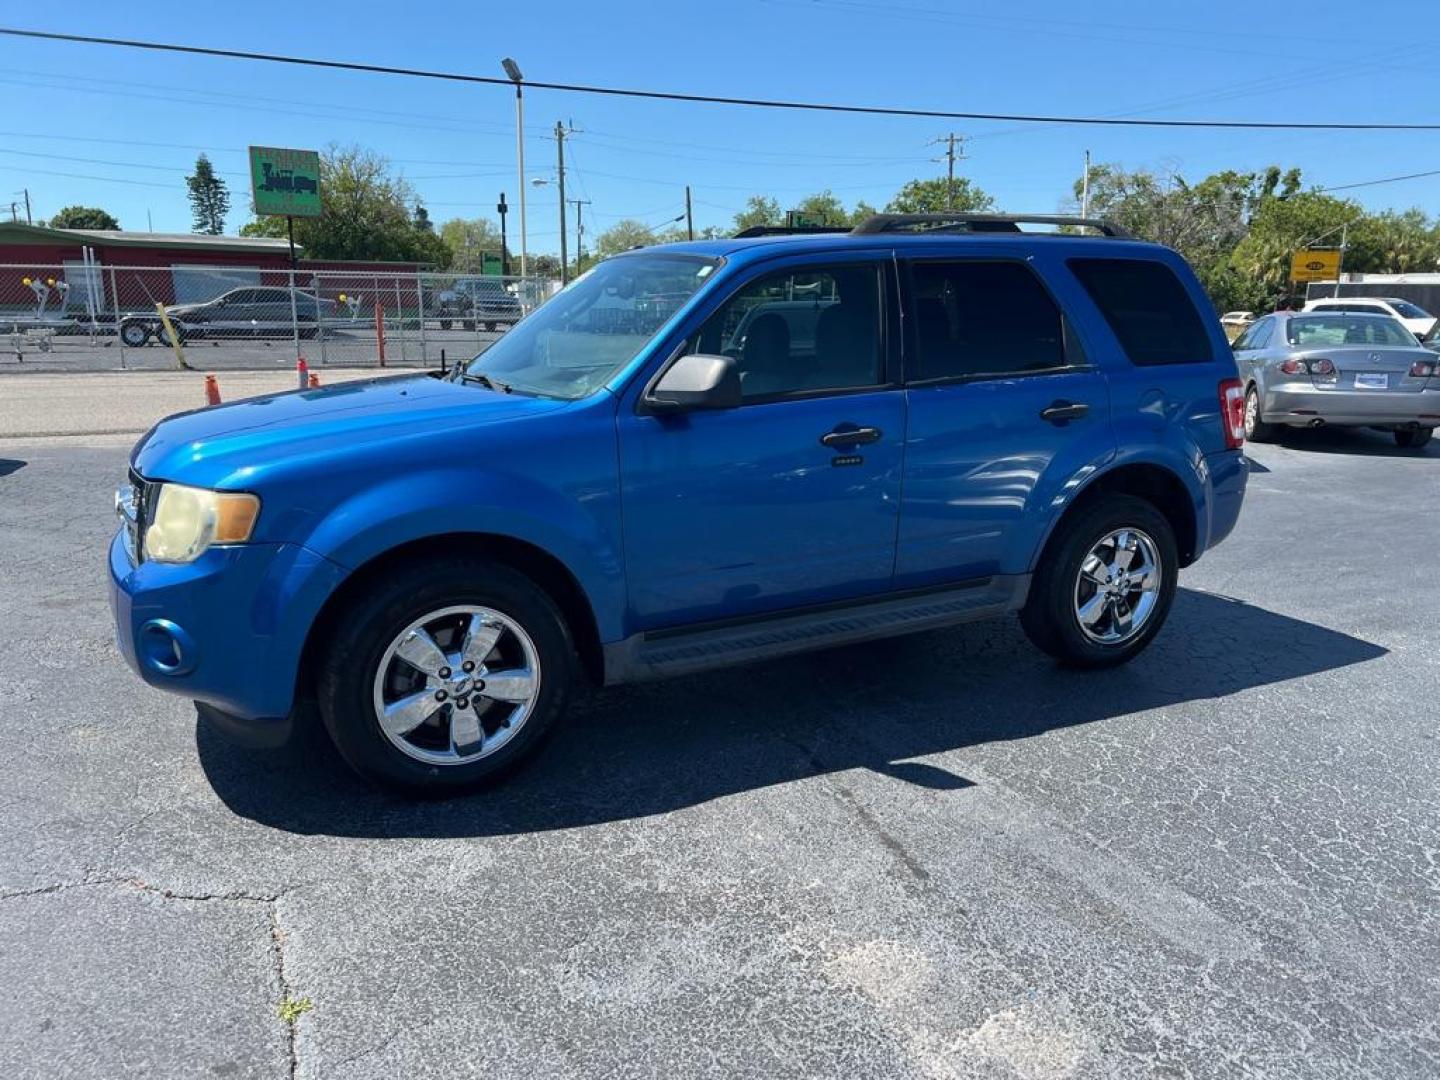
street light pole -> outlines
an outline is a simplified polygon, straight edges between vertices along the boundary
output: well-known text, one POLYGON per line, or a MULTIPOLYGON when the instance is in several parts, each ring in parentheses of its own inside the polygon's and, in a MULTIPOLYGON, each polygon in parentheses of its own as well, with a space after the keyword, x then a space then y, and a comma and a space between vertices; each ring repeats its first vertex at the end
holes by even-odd
POLYGON ((514 60, 507 57, 502 60, 502 66, 507 76, 515 84, 516 96, 517 174, 519 189, 520 259, 520 273, 522 278, 528 277, 526 200, 525 183, 524 148, 523 92, 523 75, 514 60))

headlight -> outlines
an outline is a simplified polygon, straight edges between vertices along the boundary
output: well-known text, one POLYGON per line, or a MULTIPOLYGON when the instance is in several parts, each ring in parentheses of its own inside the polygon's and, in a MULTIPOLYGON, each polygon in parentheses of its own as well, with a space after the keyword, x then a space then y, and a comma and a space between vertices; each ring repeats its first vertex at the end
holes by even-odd
POLYGON ((163 482, 156 499, 152 518, 145 532, 144 546, 146 557, 154 561, 180 563, 193 561, 213 544, 241 543, 249 539, 260 509, 259 499, 251 494, 218 492, 163 482))

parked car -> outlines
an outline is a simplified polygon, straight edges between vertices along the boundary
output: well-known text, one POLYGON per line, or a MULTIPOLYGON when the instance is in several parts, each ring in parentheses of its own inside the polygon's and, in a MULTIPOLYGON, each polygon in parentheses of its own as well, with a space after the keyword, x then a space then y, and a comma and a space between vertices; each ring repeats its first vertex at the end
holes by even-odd
MULTIPOLYGON (((167 318, 182 338, 291 337, 298 327, 299 336, 310 339, 316 335, 320 320, 335 317, 337 302, 299 289, 292 290, 287 287, 237 287, 205 302, 169 305, 165 309, 167 318)), ((168 346, 168 335, 158 314, 154 310, 128 313, 122 316, 119 328, 124 345, 137 348, 152 340, 168 346)))
POLYGON ((1385 297, 1340 297, 1310 300, 1304 306, 1304 311, 1386 315, 1399 321, 1417 338, 1424 336, 1436 325, 1436 318, 1416 304, 1403 298, 1385 297))
POLYGON ((714 240, 647 248, 607 259, 447 378, 414 374, 252 399, 167 418, 138 443, 116 502, 122 525, 110 549, 111 596, 121 652, 147 683, 194 699, 206 721, 260 743, 284 740, 311 701, 345 760, 373 781, 410 791, 453 792, 489 783, 532 753, 564 713, 576 679, 608 684, 676 675, 1017 612, 1029 639, 1065 664, 1099 669, 1130 660, 1156 637, 1171 610, 1179 572, 1232 532, 1246 485, 1240 384, 1227 343, 1198 282, 1179 254, 1108 227, 1104 236, 1022 234, 1014 218, 950 214, 948 228, 916 233, 931 216, 879 215, 848 233, 714 240), (798 333, 775 299, 799 295, 811 306, 814 332, 798 333))
POLYGON ((1255 319, 1252 311, 1231 311, 1223 314, 1220 318, 1221 325, 1226 327, 1235 326, 1246 326, 1255 319))
POLYGON ((1271 440, 1281 427, 1368 426, 1391 431, 1398 446, 1419 447, 1429 442, 1440 419, 1440 358, 1421 346, 1398 319, 1375 313, 1341 313, 1318 309, 1311 312, 1278 312, 1256 321, 1233 346, 1245 391, 1245 438, 1258 442, 1271 440))
POLYGON ((480 325, 487 331, 494 331, 500 324, 511 328, 523 315, 522 306, 518 298, 500 277, 477 276, 458 279, 453 285, 436 296, 433 307, 441 329, 449 329, 456 321, 469 331, 480 325))

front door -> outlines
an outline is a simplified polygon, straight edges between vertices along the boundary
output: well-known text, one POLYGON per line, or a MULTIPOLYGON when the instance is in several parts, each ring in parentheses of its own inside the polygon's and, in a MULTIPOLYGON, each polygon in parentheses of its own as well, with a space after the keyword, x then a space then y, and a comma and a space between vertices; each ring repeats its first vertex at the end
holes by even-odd
POLYGON ((1047 505, 1069 478, 1110 456, 1115 445, 1105 376, 1088 364, 1057 303, 1031 267, 1021 260, 975 258, 915 261, 908 268, 914 332, 906 362, 909 426, 895 584, 899 589, 1023 572, 1048 513, 1047 505))
POLYGON ((895 324, 893 264, 868 259, 787 264, 749 277, 688 342, 685 351, 732 355, 741 370, 743 405, 732 409, 649 415, 623 408, 619 422, 626 567, 632 614, 640 629, 652 629, 852 598, 888 590, 893 572, 906 408, 891 349, 895 324))

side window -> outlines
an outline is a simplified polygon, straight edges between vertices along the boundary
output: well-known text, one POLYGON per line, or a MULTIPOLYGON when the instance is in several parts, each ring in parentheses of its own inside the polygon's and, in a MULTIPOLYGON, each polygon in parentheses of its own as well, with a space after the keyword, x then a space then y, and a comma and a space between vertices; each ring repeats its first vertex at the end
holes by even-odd
POLYGON ((223 297, 228 305, 246 305, 254 302, 254 296, 257 290, 249 289, 238 289, 227 294, 223 297))
POLYGON ((690 351, 733 356, 738 362, 744 399, 758 399, 799 392, 873 386, 882 382, 881 296, 879 267, 865 264, 852 266, 794 268, 757 278, 742 287, 701 327, 690 351))
POLYGON ((1256 322, 1235 342, 1234 349, 1239 350, 1256 350, 1266 348, 1274 331, 1275 319, 1266 317, 1256 322))
POLYGON ((1172 270, 1162 262, 1137 259, 1086 258, 1069 260, 1069 266, 1100 310, 1132 363, 1141 366, 1213 362, 1213 345, 1189 295, 1172 270))
POLYGON ((911 379, 922 380, 991 375, 1008 375, 1057 369, 1066 366, 1065 335, 1060 311, 1032 270, 1018 262, 969 260, 949 262, 916 262, 910 273, 915 309, 918 366, 911 379))

